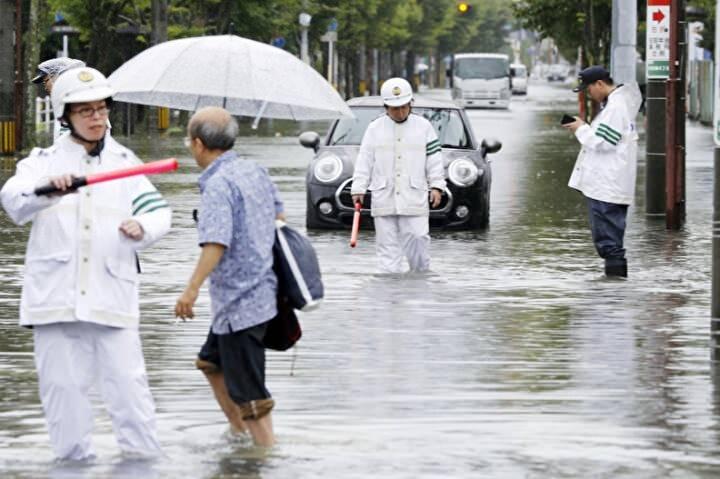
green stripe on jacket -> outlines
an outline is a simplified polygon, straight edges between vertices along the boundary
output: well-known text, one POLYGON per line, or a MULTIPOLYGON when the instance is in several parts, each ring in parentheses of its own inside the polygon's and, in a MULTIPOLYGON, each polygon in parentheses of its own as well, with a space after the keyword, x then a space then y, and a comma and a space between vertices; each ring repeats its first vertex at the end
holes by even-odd
POLYGON ((153 198, 143 203, 135 208, 132 215, 142 214, 164 207, 168 207, 167 202, 162 198, 153 198))
POLYGON ((618 141, 621 139, 621 134, 607 125, 603 123, 599 123, 598 130, 602 130, 607 133, 618 141))

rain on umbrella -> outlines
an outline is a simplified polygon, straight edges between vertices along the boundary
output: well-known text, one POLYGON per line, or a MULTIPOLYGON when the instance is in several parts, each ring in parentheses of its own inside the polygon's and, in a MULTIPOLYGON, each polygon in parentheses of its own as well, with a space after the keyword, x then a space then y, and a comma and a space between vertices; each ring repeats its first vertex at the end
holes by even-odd
POLYGON ((116 92, 114 100, 193 111, 206 106, 221 106, 236 115, 298 120, 318 120, 354 116, 335 89, 314 69, 289 53, 273 46, 232 35, 185 38, 164 42, 143 51, 119 67, 108 79, 116 92))

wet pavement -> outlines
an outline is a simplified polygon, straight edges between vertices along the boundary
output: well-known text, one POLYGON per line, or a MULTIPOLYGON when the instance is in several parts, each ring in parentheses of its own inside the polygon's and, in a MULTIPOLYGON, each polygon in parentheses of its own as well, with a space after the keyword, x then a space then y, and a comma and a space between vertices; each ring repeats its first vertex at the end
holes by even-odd
MULTIPOLYGON (((469 110, 476 136, 500 138, 504 148, 494 157, 490 225, 487 231, 432 233, 432 273, 426 276, 376 276, 372 232, 361 232, 358 248, 348 248, 349 232, 308 232, 320 257, 327 295, 322 309, 301 316, 304 334, 296 351, 268 355, 268 385, 278 403, 273 416, 279 445, 267 451, 228 437, 225 421, 200 373, 193 369, 192 361, 208 327, 208 295, 201 295, 197 321, 175 324, 171 309, 192 270, 198 252, 191 212, 197 201, 195 182, 199 171, 182 147, 181 136, 121 139, 148 160, 179 155, 181 171, 153 179, 176 212, 171 233, 142 257, 142 338, 151 386, 157 405, 159 434, 168 458, 149 464, 121 458, 98 396, 94 441, 99 457, 93 465, 54 465, 38 397, 30 332, 16 326, 26 228, 13 226, 5 214, 0 214, 0 278, 4 284, 0 303, 0 476, 12 478, 99 477, 197 478, 376 477, 674 478, 717 477, 720 473, 720 382, 714 382, 709 359, 712 187, 712 138, 709 129, 688 122, 687 223, 682 232, 666 232, 663 220, 644 215, 644 161, 639 160, 637 204, 629 213, 627 239, 630 279, 606 280, 591 242, 584 203, 579 194, 565 187, 579 144, 557 124, 562 113, 575 111, 572 93, 558 85, 531 84, 529 97, 516 97, 510 111, 469 110)), ((246 129, 237 146, 240 152, 268 167, 281 191, 290 224, 304 231, 304 172, 313 152, 299 146, 294 133, 324 125, 301 125, 264 121, 257 133, 246 129)), ((428 96, 447 99, 447 91, 425 92, 428 96)))

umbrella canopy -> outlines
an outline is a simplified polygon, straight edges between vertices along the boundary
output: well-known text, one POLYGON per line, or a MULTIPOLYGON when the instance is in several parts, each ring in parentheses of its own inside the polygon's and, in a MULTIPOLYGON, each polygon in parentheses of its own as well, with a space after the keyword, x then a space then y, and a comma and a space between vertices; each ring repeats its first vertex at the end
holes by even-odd
POLYGON ((314 120, 353 116, 350 110, 334 88, 314 69, 287 52, 276 47, 232 35, 187 38, 164 42, 141 52, 118 68, 108 79, 117 93, 112 97, 119 101, 194 111, 204 106, 220 106, 237 115, 300 120, 314 120))

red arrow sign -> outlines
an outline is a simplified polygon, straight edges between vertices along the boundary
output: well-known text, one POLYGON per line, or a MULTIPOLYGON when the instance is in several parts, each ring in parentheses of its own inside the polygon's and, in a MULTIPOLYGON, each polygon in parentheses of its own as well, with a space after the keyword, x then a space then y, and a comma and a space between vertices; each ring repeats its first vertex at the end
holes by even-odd
POLYGON ((661 10, 658 10, 652 13, 652 20, 657 22, 660 23, 665 17, 661 10))

